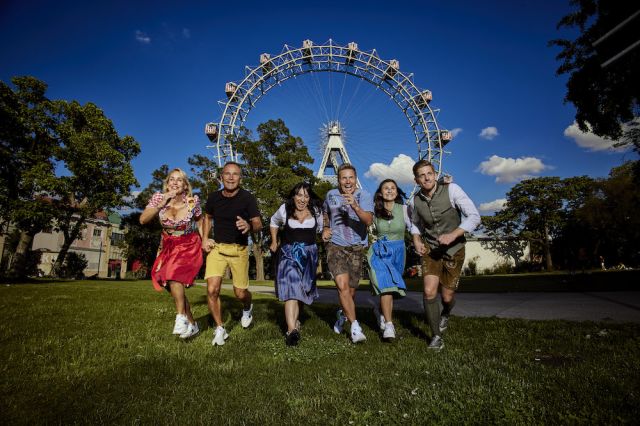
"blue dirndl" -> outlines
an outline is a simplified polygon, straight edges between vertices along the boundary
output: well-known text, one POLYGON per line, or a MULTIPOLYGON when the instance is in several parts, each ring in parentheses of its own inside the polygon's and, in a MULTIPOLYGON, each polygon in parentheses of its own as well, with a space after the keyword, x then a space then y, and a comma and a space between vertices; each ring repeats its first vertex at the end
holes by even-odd
POLYGON ((394 294, 394 296, 405 296, 406 285, 402 277, 405 263, 405 245, 403 240, 388 240, 384 237, 371 245, 367 254, 367 258, 370 270, 370 279, 373 290, 375 294, 388 293, 394 294))
POLYGON ((286 244, 280 247, 278 254, 276 281, 276 293, 279 300, 284 301, 293 299, 298 300, 308 305, 318 298, 319 296, 316 286, 316 271, 318 259, 318 249, 316 244, 304 245, 306 244, 297 242, 290 244, 286 244))

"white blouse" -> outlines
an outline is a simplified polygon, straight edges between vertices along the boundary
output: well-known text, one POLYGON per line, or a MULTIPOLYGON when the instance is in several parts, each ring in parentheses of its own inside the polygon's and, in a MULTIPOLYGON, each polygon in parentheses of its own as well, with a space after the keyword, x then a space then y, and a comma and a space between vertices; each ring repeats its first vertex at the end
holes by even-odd
MULTIPOLYGON (((282 204, 279 208, 273 215, 270 220, 270 227, 274 228, 278 228, 283 225, 286 217, 286 211, 285 204, 282 204)), ((293 218, 288 218, 288 226, 294 229, 299 228, 312 228, 314 225, 314 221, 313 217, 307 217, 302 223, 297 220, 293 218)), ((323 219, 321 211, 316 217, 317 227, 317 232, 321 234, 323 227, 323 219)))

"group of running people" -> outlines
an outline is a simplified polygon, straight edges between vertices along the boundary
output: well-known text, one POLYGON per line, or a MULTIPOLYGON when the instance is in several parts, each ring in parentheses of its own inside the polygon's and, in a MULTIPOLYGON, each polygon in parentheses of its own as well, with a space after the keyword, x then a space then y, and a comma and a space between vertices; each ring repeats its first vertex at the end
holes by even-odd
MULTIPOLYGON (((355 343, 365 341, 366 337, 356 317, 355 296, 361 277, 362 265, 366 257, 372 291, 380 297, 379 325, 383 340, 391 340, 397 337, 392 319, 393 299, 406 296, 406 286, 403 278, 406 250, 404 241, 405 229, 412 235, 414 249, 422 258, 425 318, 432 333, 428 348, 438 350, 444 347, 442 333, 447 329, 464 260, 465 232, 472 232, 480 222, 480 216, 472 201, 457 184, 438 179, 433 164, 422 159, 413 166, 414 179, 420 189, 407 206, 405 194, 392 179, 383 179, 373 197, 358 186, 356 170, 351 164, 343 164, 338 169, 336 189, 329 190, 323 202, 306 181, 295 185, 270 220, 271 250, 276 260, 275 283, 276 295, 284 304, 286 326, 285 343, 290 346, 296 346, 301 338, 299 315, 302 304, 309 305, 319 297, 316 282, 318 259, 317 235, 320 234, 326 249, 328 267, 337 287, 340 304, 333 330, 340 335, 348 321, 351 341, 355 343), (440 290, 442 310, 436 301, 440 290), (369 232, 375 241, 369 246, 369 232)), ((226 268, 230 270, 235 295, 243 304, 241 323, 243 328, 249 327, 253 319, 252 295, 249 289, 249 267, 248 236, 263 229, 256 198, 241 186, 243 169, 237 162, 229 162, 223 167, 221 177, 222 188, 209 195, 202 211, 198 197, 193 195, 188 178, 181 169, 173 169, 165 179, 163 191, 154 194, 139 219, 143 225, 158 215, 163 228, 161 246, 151 272, 153 286, 160 291, 166 289, 174 297, 177 312, 173 332, 185 340, 200 333, 198 324, 193 317, 184 288, 192 286, 202 264, 204 250, 206 258, 207 303, 215 325, 212 345, 224 345, 228 335, 222 319, 220 291, 226 268)))

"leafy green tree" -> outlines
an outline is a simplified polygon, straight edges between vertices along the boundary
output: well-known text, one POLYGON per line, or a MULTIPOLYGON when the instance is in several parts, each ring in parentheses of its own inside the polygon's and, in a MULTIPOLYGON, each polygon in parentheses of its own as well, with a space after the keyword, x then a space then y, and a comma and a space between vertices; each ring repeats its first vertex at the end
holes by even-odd
MULTIPOLYGON (((550 41, 550 45, 558 46, 563 50, 556 56, 561 63, 556 74, 569 74, 565 101, 570 102, 576 107, 576 122, 582 131, 592 131, 597 135, 617 140, 623 136, 624 124, 628 124, 638 117, 640 93, 640 48, 631 49, 615 61, 603 68, 601 65, 618 54, 637 40, 637 19, 623 27, 608 39, 594 45, 597 41, 632 15, 638 10, 638 5, 632 2, 597 0, 571 0, 570 3, 577 9, 560 20, 558 27, 577 27, 580 32, 575 40, 559 39, 550 41)), ((640 141, 637 133, 626 133, 623 143, 633 143, 638 149, 640 141)))
POLYGON ((553 264, 551 254, 551 243, 562 223, 562 210, 564 206, 564 185, 559 177, 542 177, 521 181, 512 188, 507 195, 507 202, 504 208, 496 214, 492 220, 484 220, 490 226, 493 232, 509 237, 517 237, 537 243, 542 249, 547 270, 553 270, 553 264))
POLYGON ((485 248, 498 253, 501 257, 510 258, 514 261, 516 268, 520 265, 521 260, 524 255, 527 245, 527 241, 517 236, 520 226, 515 220, 515 216, 511 214, 498 212, 493 216, 481 216, 481 224, 483 231, 490 239, 480 241, 481 245, 485 248))
MULTIPOLYGON (((311 169, 305 165, 314 162, 302 139, 291 134, 282 119, 268 121, 257 126, 258 140, 253 140, 250 132, 243 128, 232 141, 241 157, 244 164, 242 185, 256 196, 262 216, 263 224, 268 225, 270 217, 283 202, 293 186, 299 182, 305 180, 313 184, 316 180, 311 169)), ((257 280, 264 280, 264 269, 263 254, 266 248, 265 232, 254 236, 253 252, 256 261, 257 280)))
POLYGON ((634 177, 634 162, 628 162, 612 169, 608 178, 599 181, 595 191, 585 199, 584 205, 575 212, 577 222, 583 224, 583 232, 588 233, 594 240, 591 246, 594 255, 603 255, 608 262, 616 263, 622 262, 628 265, 640 265, 640 256, 637 245, 640 240, 640 216, 636 214, 640 209, 640 187, 634 177))
POLYGON ((136 260, 141 261, 146 267, 148 273, 155 260, 161 237, 162 228, 158 220, 154 220, 145 225, 141 225, 139 221, 141 213, 154 193, 162 190, 163 183, 169 171, 169 166, 164 164, 152 172, 152 181, 137 196, 134 201, 134 205, 138 210, 131 213, 124 217, 121 226, 127 230, 125 234, 123 248, 130 263, 136 260))
POLYGON ((88 265, 88 262, 85 255, 83 253, 69 252, 66 257, 64 263, 61 268, 59 274, 60 277, 65 278, 82 279, 84 276, 83 270, 84 271, 88 265))
POLYGON ((15 89, 0 81, 0 151, 3 160, 0 164, 0 222, 14 224, 20 231, 20 238, 9 269, 9 274, 15 276, 25 276, 26 257, 34 235, 50 225, 57 212, 51 202, 50 196, 55 180, 53 155, 58 143, 55 132, 57 121, 52 102, 45 95, 47 87, 45 83, 32 77, 14 77, 12 81, 15 89))
POLYGON ((139 144, 130 136, 120 137, 111 122, 95 104, 89 103, 82 105, 75 101, 69 102, 58 101, 61 118, 58 128, 60 146, 56 154, 57 159, 65 169, 65 173, 57 179, 56 188, 57 197, 56 202, 60 214, 56 225, 63 235, 64 241, 54 267, 54 272, 61 269, 70 246, 78 236, 87 219, 93 217, 97 212, 113 210, 126 205, 125 199, 130 196, 131 187, 138 184, 130 162, 140 151, 139 144))
POLYGON ((149 185, 142 190, 136 197, 134 201, 134 205, 137 209, 144 210, 144 209, 155 192, 162 192, 163 184, 169 172, 169 165, 163 164, 152 172, 152 180, 149 185))
POLYGON ((198 154, 197 154, 187 159, 190 166, 190 182, 192 186, 194 194, 196 194, 200 197, 201 203, 205 203, 210 193, 215 192, 219 187, 219 182, 217 179, 218 174, 217 171, 218 167, 216 162, 212 158, 198 154))

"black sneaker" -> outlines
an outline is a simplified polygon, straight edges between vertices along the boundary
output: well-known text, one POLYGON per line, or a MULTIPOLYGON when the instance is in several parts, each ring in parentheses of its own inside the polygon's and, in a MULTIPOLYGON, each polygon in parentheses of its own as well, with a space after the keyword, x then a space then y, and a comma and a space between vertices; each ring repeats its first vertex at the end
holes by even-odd
POLYGON ((300 335, 299 330, 295 329, 292 331, 287 333, 285 337, 285 341, 287 346, 297 346, 298 343, 300 339, 300 335))

